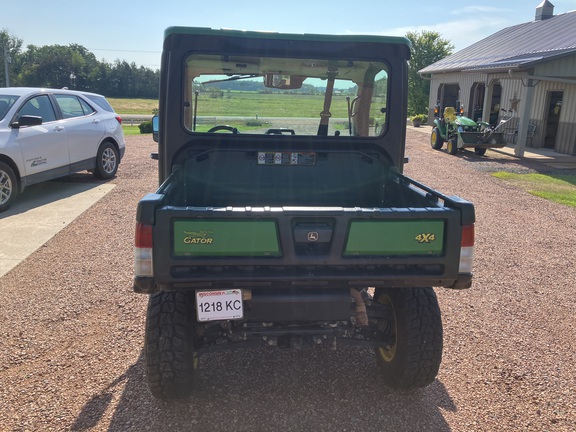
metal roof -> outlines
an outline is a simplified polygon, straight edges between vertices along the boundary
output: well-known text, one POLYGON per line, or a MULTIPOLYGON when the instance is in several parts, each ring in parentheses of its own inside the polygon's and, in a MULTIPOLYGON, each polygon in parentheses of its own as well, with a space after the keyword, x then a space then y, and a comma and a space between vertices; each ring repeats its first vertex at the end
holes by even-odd
POLYGON ((531 67, 538 63, 552 59, 576 53, 576 10, 566 13, 557 15, 547 19, 534 21, 508 27, 464 49, 420 70, 420 74, 486 70, 494 71, 499 70, 520 70, 531 67))

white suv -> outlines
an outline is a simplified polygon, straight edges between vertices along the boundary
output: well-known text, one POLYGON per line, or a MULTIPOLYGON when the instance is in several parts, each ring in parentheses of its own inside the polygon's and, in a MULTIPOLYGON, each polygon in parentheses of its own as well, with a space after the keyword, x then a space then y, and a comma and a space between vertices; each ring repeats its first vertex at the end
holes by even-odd
POLYGON ((125 151, 125 144, 120 118, 102 95, 64 89, 20 88, 0 88, 0 212, 6 210, 17 196, 26 186, 85 170, 91 171, 98 179, 109 179, 114 177, 125 151))

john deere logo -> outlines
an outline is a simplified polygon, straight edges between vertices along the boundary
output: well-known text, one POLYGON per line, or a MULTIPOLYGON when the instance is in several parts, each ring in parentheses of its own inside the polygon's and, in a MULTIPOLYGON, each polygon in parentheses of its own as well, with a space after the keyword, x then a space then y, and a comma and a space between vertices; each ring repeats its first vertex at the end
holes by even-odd
POLYGON ((318 240, 319 236, 318 232, 308 232, 307 237, 309 242, 314 242, 318 240))
POLYGON ((214 240, 212 236, 215 233, 212 231, 196 231, 190 232, 184 231, 185 236, 183 240, 184 244, 213 244, 214 240))
POLYGON ((417 235, 415 238, 416 241, 422 244, 423 243, 430 243, 435 241, 436 239, 435 234, 433 233, 424 233, 417 235))

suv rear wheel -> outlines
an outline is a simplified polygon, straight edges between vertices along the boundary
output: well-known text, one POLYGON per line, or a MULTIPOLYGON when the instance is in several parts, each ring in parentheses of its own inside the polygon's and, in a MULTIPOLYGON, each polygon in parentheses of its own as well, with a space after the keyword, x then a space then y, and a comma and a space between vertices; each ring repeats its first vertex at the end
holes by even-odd
POLYGON ((442 358, 443 340, 443 334, 440 310, 435 293, 432 288, 385 288, 375 290, 375 300, 380 303, 388 305, 392 310, 393 320, 381 319, 378 323, 378 331, 383 345, 376 348, 377 362, 386 385, 394 389, 408 391, 427 386, 434 381, 438 372, 442 358))
POLYGON ((116 147, 110 142, 103 142, 100 147, 97 154, 95 171, 94 172, 94 176, 100 179, 105 180, 113 178, 117 172, 119 161, 119 156, 116 147))

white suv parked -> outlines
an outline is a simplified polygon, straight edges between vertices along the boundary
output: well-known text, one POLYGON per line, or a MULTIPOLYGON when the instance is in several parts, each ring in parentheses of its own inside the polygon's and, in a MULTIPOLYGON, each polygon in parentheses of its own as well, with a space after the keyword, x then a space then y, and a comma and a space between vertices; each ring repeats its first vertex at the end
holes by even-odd
POLYGON ((63 89, 21 88, 0 88, 0 212, 6 210, 17 196, 27 186, 85 170, 91 171, 98 179, 109 179, 114 177, 125 151, 125 143, 120 118, 103 96, 97 94, 63 89))

